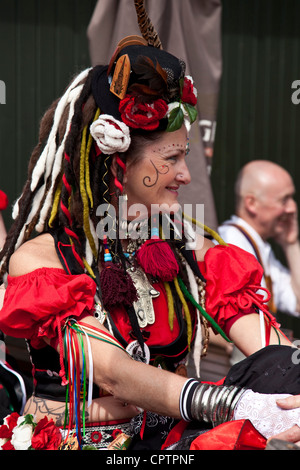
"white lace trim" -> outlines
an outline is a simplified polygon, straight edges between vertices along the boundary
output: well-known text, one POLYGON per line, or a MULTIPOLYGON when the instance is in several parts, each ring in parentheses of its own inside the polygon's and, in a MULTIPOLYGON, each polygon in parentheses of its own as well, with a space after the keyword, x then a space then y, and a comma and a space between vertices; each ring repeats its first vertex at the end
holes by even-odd
POLYGON ((243 394, 235 409, 234 416, 234 420, 245 419, 249 419, 255 428, 267 439, 273 436, 285 431, 295 425, 300 426, 300 408, 296 408, 291 410, 283 410, 276 404, 276 400, 291 396, 287 394, 261 394, 249 390, 243 394))

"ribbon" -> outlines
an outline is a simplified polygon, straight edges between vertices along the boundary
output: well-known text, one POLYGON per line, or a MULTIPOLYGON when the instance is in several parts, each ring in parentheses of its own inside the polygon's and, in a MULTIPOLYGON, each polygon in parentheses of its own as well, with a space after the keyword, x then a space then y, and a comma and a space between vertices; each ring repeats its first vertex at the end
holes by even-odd
POLYGON ((237 295, 237 305, 241 311, 250 308, 254 305, 263 313, 265 319, 267 324, 267 328, 265 330, 265 345, 269 345, 270 338, 271 332, 271 327, 274 327, 276 330, 280 328, 280 326, 264 304, 268 303, 271 297, 270 292, 265 288, 261 286, 254 285, 250 285, 245 289, 237 295), (265 298, 260 294, 255 291, 262 290, 267 294, 265 298))

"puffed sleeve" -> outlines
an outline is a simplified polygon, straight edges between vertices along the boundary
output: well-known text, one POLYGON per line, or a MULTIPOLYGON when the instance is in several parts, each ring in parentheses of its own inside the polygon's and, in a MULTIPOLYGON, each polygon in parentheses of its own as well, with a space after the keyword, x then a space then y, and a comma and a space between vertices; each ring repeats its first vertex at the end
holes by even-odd
POLYGON ((64 321, 68 317, 78 318, 84 314, 89 314, 93 311, 96 286, 94 281, 86 274, 74 275, 68 275, 62 269, 50 268, 41 268, 27 274, 16 277, 8 276, 7 285, 3 306, 0 312, 0 330, 9 336, 29 339, 34 348, 39 348, 45 345, 43 337, 50 339, 57 337, 58 319, 62 326, 64 321))
POLYGON ((273 317, 269 312, 266 304, 271 296, 268 291, 264 289, 265 295, 259 294, 258 291, 262 292, 261 281, 263 274, 263 269, 256 259, 253 255, 238 247, 233 245, 217 245, 207 251, 203 262, 199 263, 199 267, 206 280, 206 311, 218 324, 227 335, 233 323, 241 316, 246 314, 255 312, 257 308, 263 311, 268 318, 271 324, 277 327, 279 326, 273 317))

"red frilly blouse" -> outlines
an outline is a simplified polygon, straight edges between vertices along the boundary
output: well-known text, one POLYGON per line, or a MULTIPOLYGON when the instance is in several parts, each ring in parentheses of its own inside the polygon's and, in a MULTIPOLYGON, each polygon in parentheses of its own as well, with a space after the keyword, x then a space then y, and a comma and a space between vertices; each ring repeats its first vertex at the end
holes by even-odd
POLYGON ((1 189, 0 192, 0 211, 2 211, 6 209, 8 205, 8 197, 5 192, 4 193, 1 189))
MULTIPOLYGON (((0 312, 0 330, 10 336, 29 339, 33 348, 39 349, 45 345, 43 338, 57 339, 57 328, 61 327, 67 318, 81 319, 88 315, 93 315, 96 286, 95 282, 87 274, 71 275, 66 273, 63 269, 51 268, 41 268, 27 274, 16 277, 8 276, 3 308, 0 312)), ((197 263, 206 281, 206 311, 219 325, 227 335, 233 323, 242 315, 253 312, 255 306, 267 312, 265 305, 268 298, 264 299, 262 295, 257 294, 263 273, 262 268, 256 260, 254 256, 235 246, 218 246, 208 249, 203 262, 197 263)), ((156 314, 164 316, 167 323, 167 300, 163 287, 158 284, 154 285, 163 293, 159 297, 153 300, 156 314)), ((124 313, 120 313, 117 326, 123 330, 129 327, 124 317, 124 313)), ((175 324, 174 330, 170 335, 176 336, 178 329, 175 324)), ((275 320, 269 315, 271 321, 275 326, 275 320)))

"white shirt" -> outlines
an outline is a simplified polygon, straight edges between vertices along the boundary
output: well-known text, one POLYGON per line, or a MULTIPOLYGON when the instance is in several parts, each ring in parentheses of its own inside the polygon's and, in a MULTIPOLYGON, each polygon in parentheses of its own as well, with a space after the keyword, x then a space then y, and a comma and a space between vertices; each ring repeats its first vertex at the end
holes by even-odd
MULTIPOLYGON (((272 278, 272 285, 274 301, 276 306, 279 311, 287 313, 291 315, 299 317, 300 313, 296 312, 296 297, 292 288, 291 281, 291 277, 288 269, 276 258, 274 253, 270 244, 264 241, 256 231, 246 222, 237 216, 233 215, 230 220, 225 221, 218 229, 218 233, 225 242, 235 245, 251 253, 255 256, 255 251, 251 243, 239 229, 229 224, 235 224, 241 226, 250 236, 254 241, 259 251, 264 269, 264 273, 272 278)), ((261 284, 265 288, 266 287, 264 277, 261 284)))

